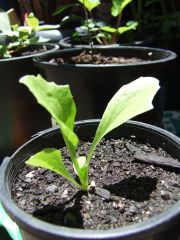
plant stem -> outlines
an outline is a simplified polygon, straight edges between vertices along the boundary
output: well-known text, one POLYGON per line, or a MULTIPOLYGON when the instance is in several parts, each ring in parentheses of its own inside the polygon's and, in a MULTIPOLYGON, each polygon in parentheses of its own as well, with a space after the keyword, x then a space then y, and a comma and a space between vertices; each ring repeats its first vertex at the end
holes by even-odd
MULTIPOLYGON (((112 38, 112 43, 117 43, 118 39, 119 39, 117 30, 113 35, 112 38)), ((120 27, 122 16, 122 14, 120 13, 117 18, 116 25, 116 29, 118 29, 119 25, 120 27)))
POLYGON ((86 20, 87 24, 88 34, 89 44, 91 51, 90 49, 91 56, 91 60, 93 63, 94 55, 93 40, 92 39, 89 26, 89 19, 87 10, 85 6, 85 2, 84 1, 86 0, 83 0, 83 7, 86 20))

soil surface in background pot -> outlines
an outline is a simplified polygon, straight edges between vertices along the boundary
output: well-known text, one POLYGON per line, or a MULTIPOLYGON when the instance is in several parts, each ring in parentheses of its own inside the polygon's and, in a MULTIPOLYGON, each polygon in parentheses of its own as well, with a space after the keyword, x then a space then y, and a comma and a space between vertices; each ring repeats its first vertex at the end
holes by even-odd
MULTIPOLYGON (((33 55, 42 53, 47 51, 48 50, 46 46, 44 45, 45 46, 40 46, 35 49, 31 48, 31 46, 26 47, 18 50, 19 51, 13 52, 13 51, 12 49, 11 55, 14 57, 20 57, 33 55)), ((0 59, 4 59, 5 58, 0 58, 0 59)))
MULTIPOLYGON (((149 145, 135 142, 135 136, 128 140, 124 139, 117 140, 115 139, 101 141, 96 150, 91 161, 89 172, 89 183, 95 182, 95 187, 91 186, 88 192, 84 192, 79 190, 61 176, 46 169, 24 165, 21 169, 13 186, 12 195, 14 200, 20 208, 38 218, 57 225, 89 229, 108 229, 140 222, 151 217, 159 214, 175 203, 180 200, 180 169, 176 168, 168 168, 157 165, 139 162, 143 155, 145 159, 160 159, 164 162, 170 161, 179 164, 179 161, 170 157, 162 148, 156 149, 149 145)), ((67 167, 74 177, 74 172, 72 168, 71 161, 64 147, 61 151, 67 167)), ((86 155, 91 144, 88 142, 79 144, 78 155, 82 156, 86 155)))
POLYGON ((90 52, 84 51, 79 54, 80 55, 69 57, 70 56, 65 56, 62 58, 60 57, 51 59, 49 62, 51 63, 60 64, 64 63, 69 64, 108 64, 135 64, 140 62, 144 62, 145 60, 138 58, 135 57, 129 58, 111 56, 105 56, 100 53, 94 53, 93 56, 90 52))

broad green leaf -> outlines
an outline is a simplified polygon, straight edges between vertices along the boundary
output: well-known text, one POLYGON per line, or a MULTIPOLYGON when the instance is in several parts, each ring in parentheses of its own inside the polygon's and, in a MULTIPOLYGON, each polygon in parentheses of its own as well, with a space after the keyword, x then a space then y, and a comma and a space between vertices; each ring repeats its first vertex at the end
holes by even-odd
POLYGON ((81 7, 81 5, 77 3, 73 3, 75 4, 68 4, 62 5, 56 9, 53 13, 53 17, 54 16, 58 14, 61 14, 63 12, 67 9, 77 7, 81 7))
POLYGON ((42 78, 43 77, 39 75, 37 76, 30 75, 26 75, 28 76, 23 77, 20 79, 20 83, 22 83, 26 85, 36 98, 39 104, 46 108, 55 119, 58 124, 59 121, 64 123, 70 130, 73 130, 76 111, 76 109, 74 101, 68 85, 58 85, 53 82, 48 82, 42 78))
POLYGON ((100 0, 77 0, 84 5, 88 10, 90 12, 101 3, 100 0))
POLYGON ((119 27, 118 29, 118 33, 121 34, 122 34, 127 31, 131 30, 135 30, 138 24, 136 21, 130 21, 132 22, 128 22, 126 26, 119 27))
POLYGON ((112 0, 112 5, 111 12, 112 16, 116 17, 121 14, 123 10, 129 3, 133 1, 134 0, 112 0))
POLYGON ((113 28, 109 26, 104 26, 100 28, 102 29, 101 30, 111 33, 115 33, 117 31, 116 28, 113 28))
POLYGON ((79 175, 79 166, 76 157, 76 148, 79 141, 77 135, 73 131, 75 115, 76 115, 76 108, 70 89, 68 85, 58 85, 53 82, 47 82, 39 75, 36 77, 32 75, 28 75, 21 78, 19 82, 26 85, 36 98, 39 104, 40 104, 48 111, 58 124, 60 128, 65 142, 72 160, 79 175))
POLYGON ((11 27, 8 15, 6 12, 0 12, 0 31, 4 32, 9 31, 11 31, 11 27))
POLYGON ((159 88, 159 82, 156 78, 150 77, 141 77, 136 80, 120 88, 119 90, 113 97, 108 104, 104 113, 101 121, 96 132, 96 134, 87 158, 87 165, 89 165, 90 160, 95 149, 100 140, 109 132, 123 123, 139 114, 140 114, 153 108, 152 101, 155 95, 159 88))
POLYGON ((25 20, 27 25, 33 29, 34 31, 39 25, 39 20, 35 17, 33 13, 31 13, 28 15, 27 16, 25 20))
POLYGON ((79 188, 81 188, 81 187, 74 179, 70 174, 66 168, 64 164, 60 150, 53 148, 47 148, 43 150, 30 157, 25 163, 33 166, 45 168, 55 172, 63 176, 74 184, 79 188))

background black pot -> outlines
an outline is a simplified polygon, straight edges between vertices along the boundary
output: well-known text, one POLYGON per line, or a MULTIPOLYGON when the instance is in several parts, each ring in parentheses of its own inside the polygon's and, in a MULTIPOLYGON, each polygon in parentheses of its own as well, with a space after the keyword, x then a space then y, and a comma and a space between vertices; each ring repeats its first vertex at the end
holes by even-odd
MULTIPOLYGON (((4 208, 10 216, 20 227, 24 240, 50 240, 48 239, 59 240, 82 239, 91 240, 89 239, 114 240, 150 240, 154 239, 159 240, 178 240, 179 235, 180 213, 180 202, 178 202, 164 212, 148 220, 146 220, 140 223, 125 227, 108 230, 86 230, 71 228, 61 227, 53 225, 37 219, 20 210, 12 200, 10 195, 12 184, 18 172, 25 160, 38 151, 47 147, 54 147, 58 148, 64 144, 58 128, 51 128, 39 134, 16 151, 11 158, 6 158, 0 168, 0 191, 1 193, 0 198, 4 208)), ((106 138, 117 138, 124 137, 128 138, 135 134, 137 140, 145 143, 149 143, 156 148, 162 148, 165 150, 175 158, 180 159, 180 139, 168 132, 159 128, 147 124, 129 121, 111 132, 106 138)), ((91 139, 95 132, 99 121, 97 120, 93 120, 89 121, 84 121, 76 124, 76 132, 81 140, 87 140, 91 139)))
POLYGON ((163 111, 164 109, 165 87, 170 75, 171 67, 169 63, 176 57, 176 54, 170 51, 161 49, 141 47, 114 47, 110 48, 108 46, 95 49, 99 52, 107 56, 135 57, 144 59, 146 61, 135 64, 119 64, 113 65, 103 64, 99 65, 87 64, 59 64, 59 65, 50 63, 49 60, 58 57, 65 57, 79 54, 83 49, 67 49, 58 51, 54 53, 45 55, 35 59, 35 63, 42 71, 48 81, 53 81, 60 84, 69 84, 70 86, 77 105, 77 120, 96 118, 100 118, 107 104, 116 91, 123 85, 132 81, 141 76, 150 76, 157 77, 160 81, 161 88, 154 100, 154 110, 140 116, 138 119, 156 125, 161 125, 163 111))
MULTIPOLYGON (((38 56, 44 54, 37 51, 33 55, 18 57, 7 59, 0 59, 0 78, 1 82, 0 93, 0 114, 1 118, 0 123, 0 155, 2 155, 10 153, 27 140, 33 134, 41 129, 46 128, 50 126, 44 119, 46 112, 41 107, 37 106, 36 102, 31 94, 24 88, 19 84, 19 78, 27 74, 37 74, 38 70, 33 64, 32 60, 34 56, 38 56), (41 121, 41 125, 39 124, 41 121)), ((51 52, 59 48, 58 45, 44 44, 45 51, 51 52)), ((27 48, 27 51, 42 49, 44 47, 41 45, 35 45, 27 48)), ((50 119, 49 122, 50 125, 50 119)))
MULTIPOLYGON (((97 47, 103 47, 108 46, 106 47, 121 46, 151 46, 154 40, 152 36, 146 36, 148 35, 141 36, 137 36, 135 39, 137 40, 134 40, 134 36, 128 35, 127 33, 126 38, 121 36, 122 41, 120 43, 104 45, 94 45, 97 47)), ((59 41, 60 48, 81 48, 88 47, 88 44, 80 41, 78 42, 77 40, 75 43, 71 37, 72 36, 67 36, 63 38, 59 41)))

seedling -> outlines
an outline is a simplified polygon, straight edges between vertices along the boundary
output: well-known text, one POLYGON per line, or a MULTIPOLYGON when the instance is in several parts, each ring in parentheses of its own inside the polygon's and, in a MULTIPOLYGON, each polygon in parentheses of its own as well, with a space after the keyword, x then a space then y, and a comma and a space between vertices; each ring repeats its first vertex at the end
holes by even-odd
POLYGON ((106 134, 131 118, 153 108, 152 101, 154 96, 159 88, 159 82, 157 79, 150 77, 142 77, 120 88, 118 92, 114 95, 108 104, 98 127, 93 141, 87 156, 78 157, 76 151, 79 140, 78 137, 74 131, 74 124, 76 113, 76 108, 70 89, 69 85, 58 85, 53 82, 47 82, 40 76, 27 75, 21 78, 19 82, 26 85, 36 98, 39 104, 41 104, 51 115, 55 120, 59 127, 76 173, 79 178, 79 182, 74 179, 68 171, 64 164, 61 152, 59 149, 51 148, 46 148, 32 156, 26 161, 27 164, 48 169, 58 173, 74 184, 78 188, 87 191, 89 182, 88 181, 88 171, 90 162, 97 145, 106 134))
POLYGON ((0 12, 0 33, 1 31, 0 38, 0 58, 11 58, 21 51, 26 47, 32 44, 42 43, 45 42, 49 41, 49 39, 40 37, 36 35, 37 30, 38 31, 51 29, 55 29, 59 27, 59 25, 40 25, 39 20, 35 17, 33 13, 27 14, 25 16, 25 24, 24 26, 12 25, 11 27, 7 13, 3 12, 0 12))
MULTIPOLYGON (((112 0, 111 15, 115 20, 115 22, 114 26, 110 26, 106 23, 101 20, 96 20, 93 15, 93 10, 102 4, 100 0, 77 0, 77 3, 73 4, 69 4, 63 5, 56 9, 54 13, 54 15, 62 13, 62 12, 68 8, 77 7, 82 7, 84 10, 84 17, 81 22, 81 26, 76 28, 76 31, 74 32, 72 37, 75 39, 79 39, 84 40, 88 39, 88 43, 92 43, 94 38, 95 40, 101 44, 110 44, 117 43, 119 40, 120 35, 130 30, 135 30, 138 24, 136 21, 129 21, 124 25, 122 25, 122 14, 126 6, 132 2, 134 0, 112 0)), ((77 15, 76 17, 72 16, 68 16, 63 19, 61 23, 62 24, 67 23, 65 22, 70 21, 73 19, 77 19, 77 15)))

